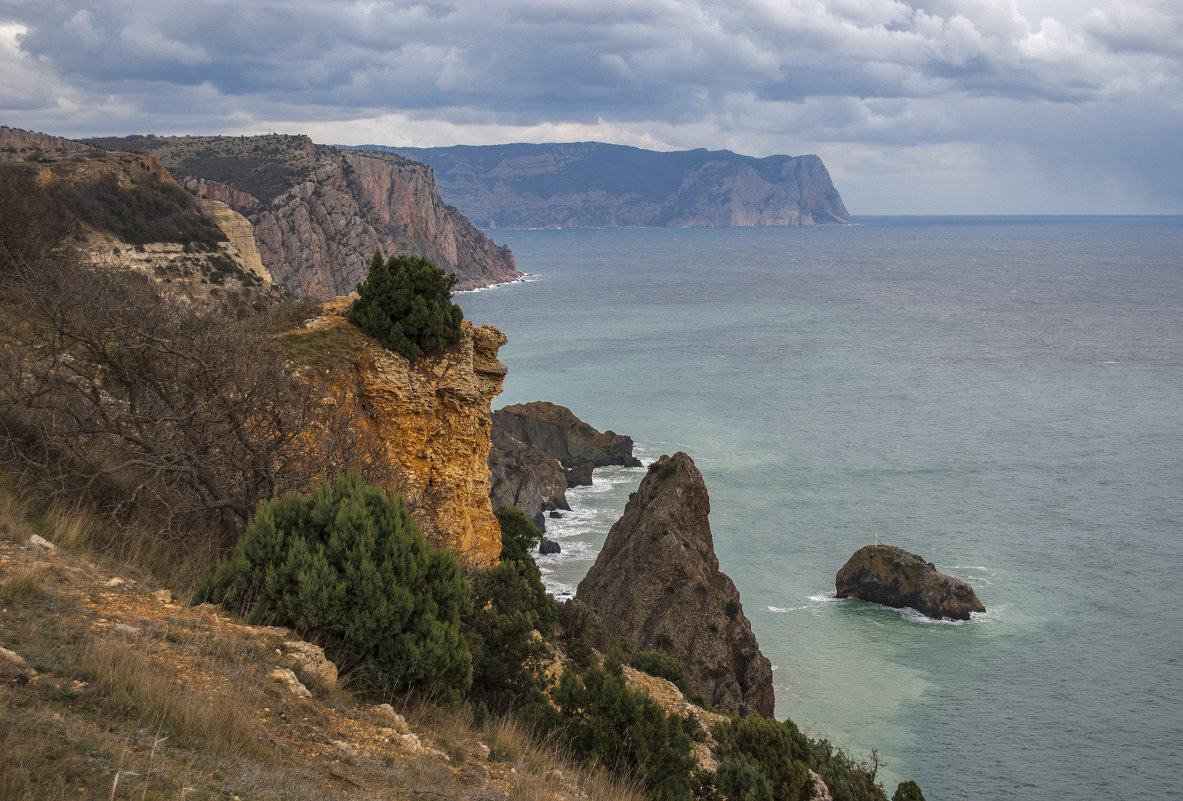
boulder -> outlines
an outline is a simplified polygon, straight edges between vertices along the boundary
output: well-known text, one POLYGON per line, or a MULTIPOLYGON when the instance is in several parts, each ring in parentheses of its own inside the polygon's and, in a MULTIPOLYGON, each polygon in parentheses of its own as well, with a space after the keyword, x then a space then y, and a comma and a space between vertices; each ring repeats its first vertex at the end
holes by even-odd
POLYGON ((338 669, 336 664, 326 658, 322 647, 303 641, 284 641, 283 646, 284 655, 296 662, 305 674, 316 677, 326 687, 335 687, 338 679, 338 669))
POLYGON ((730 713, 773 715, 774 699, 771 664, 761 651, 740 603, 739 593, 731 579, 720 571, 708 519, 710 504, 703 478, 689 456, 680 452, 654 462, 617 523, 613 525, 593 567, 579 585, 576 597, 598 613, 606 639, 622 636, 635 650, 660 650, 681 661, 693 683, 712 706, 730 713))
POLYGON ((540 540, 539 553, 545 555, 561 553, 561 548, 558 542, 547 539, 545 537, 540 540))
POLYGON ((968 583, 938 572, 932 563, 899 547, 887 545, 868 545, 858 550, 837 573, 835 580, 837 598, 852 597, 896 608, 912 608, 933 619, 968 620, 971 612, 984 612, 985 608, 968 583))

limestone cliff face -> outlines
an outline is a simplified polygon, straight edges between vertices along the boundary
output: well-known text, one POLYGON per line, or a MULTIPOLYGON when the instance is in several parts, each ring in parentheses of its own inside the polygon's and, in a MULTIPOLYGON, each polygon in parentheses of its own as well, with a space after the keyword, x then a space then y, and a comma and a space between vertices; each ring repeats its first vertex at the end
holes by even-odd
POLYGON ((412 367, 403 356, 384 349, 345 320, 350 298, 343 298, 327 303, 306 337, 337 328, 337 335, 347 338, 349 364, 341 366, 342 398, 353 397, 368 411, 362 424, 369 427, 385 456, 396 467, 397 479, 387 490, 402 493, 414 517, 434 545, 452 550, 466 563, 480 567, 495 563, 500 553, 500 530, 490 500, 489 454, 492 398, 500 392, 507 369, 496 356, 506 337, 495 328, 464 323, 462 340, 439 355, 421 357, 412 367))
POLYGON ((657 152, 593 142, 434 148, 381 148, 427 163, 437 171, 442 194, 472 220, 485 227, 790 226, 851 222, 849 214, 821 159, 814 155, 756 158, 723 151, 657 152))
POLYGON ((576 597, 596 610, 607 637, 623 636, 635 649, 661 649, 681 661, 693 682, 713 706, 731 713, 773 715, 774 700, 771 664, 761 651, 741 606, 738 591, 730 578, 720 571, 708 519, 710 503, 702 476, 688 455, 679 453, 655 461, 628 503, 621 519, 612 527, 597 560, 579 586, 576 597))
POLYGON ((247 217, 253 225, 262 261, 277 282, 295 293, 318 301, 350 293, 364 279, 375 248, 387 255, 406 254, 424 257, 458 278, 457 289, 464 290, 512 280, 519 276, 509 249, 495 245, 458 211, 441 201, 434 172, 426 166, 392 154, 338 149, 314 144, 307 137, 273 135, 256 137, 136 137, 92 140, 106 147, 136 147, 150 150, 182 184, 201 196, 221 201, 247 217))

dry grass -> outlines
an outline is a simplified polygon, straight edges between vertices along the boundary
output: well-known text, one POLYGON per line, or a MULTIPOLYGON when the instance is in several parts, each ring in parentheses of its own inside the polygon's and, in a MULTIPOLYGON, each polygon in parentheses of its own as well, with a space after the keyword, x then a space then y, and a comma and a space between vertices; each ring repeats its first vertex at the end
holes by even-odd
POLYGON ((23 665, 0 659, 0 801, 228 801, 236 795, 244 801, 323 801, 349 798, 396 801, 415 798, 538 801, 640 801, 642 794, 599 771, 579 768, 531 730, 511 718, 495 719, 478 728, 467 709, 443 709, 426 699, 357 697, 346 689, 308 682, 312 700, 297 699, 267 676, 275 666, 296 667, 275 651, 287 634, 251 628, 221 614, 164 603, 151 594, 156 581, 138 565, 118 562, 106 551, 87 550, 111 534, 71 507, 42 505, 37 511, 0 487, 0 519, 12 530, 38 531, 61 548, 52 556, 25 545, 26 533, 0 544, 0 644, 25 658, 23 665), (387 728, 392 723, 371 709, 385 699, 401 710, 423 747, 411 749, 387 728), (124 586, 108 587, 107 581, 116 574, 128 579, 124 586))
POLYGON ((246 710, 257 708, 258 699, 245 697, 245 692, 207 695, 192 692, 159 662, 121 643, 97 640, 88 647, 81 659, 77 671, 90 683, 83 696, 113 716, 123 717, 133 725, 157 731, 172 739, 197 748, 221 758, 244 754, 265 759, 271 754, 256 734, 255 721, 247 717, 246 710))
POLYGON ((23 569, 0 580, 0 607, 8 607, 29 600, 39 598, 42 594, 42 584, 39 571, 28 569, 23 569))

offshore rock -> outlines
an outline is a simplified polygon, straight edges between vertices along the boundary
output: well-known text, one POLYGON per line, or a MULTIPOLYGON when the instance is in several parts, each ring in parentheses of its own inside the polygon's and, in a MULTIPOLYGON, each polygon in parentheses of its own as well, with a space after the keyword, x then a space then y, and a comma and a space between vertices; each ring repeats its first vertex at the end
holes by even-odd
MULTIPOLYGON (((611 431, 600 432, 574 415, 569 408, 547 402, 532 402, 507 406, 495 412, 493 418, 495 427, 523 444, 535 447, 557 459, 569 476, 574 472, 582 484, 590 484, 591 467, 614 465, 639 467, 642 463, 632 455, 633 442, 631 438, 611 431)), ((568 486, 576 486, 568 479, 568 486)))
POLYGON ((695 686, 713 706, 731 713, 773 715, 774 699, 771 664, 761 651, 742 608, 739 593, 731 579, 720 571, 708 519, 711 504, 701 474, 689 456, 680 452, 655 461, 629 501, 622 517, 611 529, 593 567, 579 585, 576 597, 597 611, 606 637, 623 636, 635 650, 659 649, 682 662, 695 686))
POLYGON ((858 550, 837 573, 835 581, 838 598, 852 597, 896 608, 910 607, 933 619, 969 620, 971 612, 984 612, 985 608, 968 583, 938 572, 932 563, 899 547, 886 545, 868 545, 858 550))
POLYGON ((249 137, 174 137, 140 136, 88 140, 106 148, 150 150, 183 186, 205 198, 221 201, 251 221, 262 262, 276 282, 293 292, 316 301, 351 293, 365 277, 375 248, 387 255, 404 254, 424 257, 458 278, 458 291, 515 280, 520 277, 509 248, 497 246, 463 215, 440 198, 435 173, 428 167, 393 154, 340 149, 314 144, 307 136, 273 135, 249 137))
POLYGON ((490 500, 490 474, 487 463, 490 446, 491 401, 501 390, 507 368, 497 358, 498 349, 507 341, 505 335, 492 326, 476 327, 465 320, 460 341, 439 354, 421 357, 412 365, 401 355, 385 349, 345 319, 351 299, 341 297, 322 306, 322 316, 291 336, 338 340, 341 362, 331 369, 339 385, 333 403, 354 404, 365 411, 359 421, 368 442, 375 443, 396 474, 386 491, 401 494, 416 522, 433 545, 449 549, 467 564, 481 568, 496 563, 501 550, 500 531, 490 500))

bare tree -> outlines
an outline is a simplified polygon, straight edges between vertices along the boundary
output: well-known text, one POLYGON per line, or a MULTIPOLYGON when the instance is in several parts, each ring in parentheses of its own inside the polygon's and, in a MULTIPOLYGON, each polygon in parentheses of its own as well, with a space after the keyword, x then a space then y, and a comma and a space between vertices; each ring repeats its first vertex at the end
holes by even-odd
POLYGON ((260 501, 351 469, 362 469, 372 481, 386 468, 354 422, 365 410, 325 386, 288 374, 282 344, 274 337, 267 317, 246 317, 231 304, 200 304, 172 293, 144 275, 106 271, 85 264, 59 228, 40 224, 34 202, 28 214, 18 209, 11 190, 30 192, 29 186, 0 176, 0 316, 8 332, 0 335, 0 433, 3 458, 65 491, 83 492, 118 518, 148 515, 175 536, 211 537, 219 549, 231 545, 260 501))

